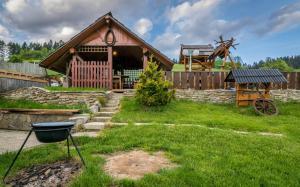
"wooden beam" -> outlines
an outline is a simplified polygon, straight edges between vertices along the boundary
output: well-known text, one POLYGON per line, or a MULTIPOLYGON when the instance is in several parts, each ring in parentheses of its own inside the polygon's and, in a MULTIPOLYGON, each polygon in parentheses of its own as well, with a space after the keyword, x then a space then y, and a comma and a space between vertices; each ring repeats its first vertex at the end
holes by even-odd
POLYGON ((74 54, 76 51, 76 49, 74 48, 70 48, 69 50, 70 54, 74 54))
POLYGON ((145 48, 143 48, 143 69, 145 70, 148 65, 148 58, 146 54, 148 50, 145 48))
POLYGON ((109 88, 112 89, 113 79, 113 75, 112 77, 113 71, 113 61, 112 48, 110 45, 108 48, 108 56, 109 72, 109 88))
POLYGON ((187 69, 186 68, 186 58, 187 57, 183 56, 184 60, 184 65, 185 73, 187 69))
POLYGON ((48 81, 40 78, 39 77, 31 76, 33 75, 17 72, 12 72, 4 70, 0 70, 0 78, 8 78, 22 80, 37 82, 44 83, 48 83, 48 81))

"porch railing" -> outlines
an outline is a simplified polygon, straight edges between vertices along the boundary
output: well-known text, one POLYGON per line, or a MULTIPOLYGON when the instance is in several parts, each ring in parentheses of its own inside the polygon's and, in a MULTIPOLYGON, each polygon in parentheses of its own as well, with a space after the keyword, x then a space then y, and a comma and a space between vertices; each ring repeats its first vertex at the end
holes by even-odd
POLYGON ((72 76, 71 74, 72 80, 72 86, 75 87, 84 87, 103 88, 109 88, 112 80, 111 78, 112 76, 112 70, 111 70, 108 62, 106 61, 73 61, 71 62, 72 72, 72 76))

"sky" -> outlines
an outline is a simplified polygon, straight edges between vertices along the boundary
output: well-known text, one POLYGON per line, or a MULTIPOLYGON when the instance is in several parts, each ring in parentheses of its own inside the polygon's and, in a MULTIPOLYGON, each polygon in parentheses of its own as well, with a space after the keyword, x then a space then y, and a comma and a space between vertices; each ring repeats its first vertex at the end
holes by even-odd
POLYGON ((219 36, 222 35, 226 38, 234 37, 239 44, 236 50, 231 51, 233 56, 240 56, 244 63, 251 64, 267 57, 275 57, 295 55, 300 55, 300 0, 193 0, 189 1, 179 0, 0 0, 0 39, 17 42, 32 41, 44 42, 50 39, 67 41, 71 37, 92 23, 104 14, 111 11, 114 17, 120 21, 142 38, 158 49, 170 58, 178 59, 179 55, 180 44, 210 44, 214 45, 219 36))

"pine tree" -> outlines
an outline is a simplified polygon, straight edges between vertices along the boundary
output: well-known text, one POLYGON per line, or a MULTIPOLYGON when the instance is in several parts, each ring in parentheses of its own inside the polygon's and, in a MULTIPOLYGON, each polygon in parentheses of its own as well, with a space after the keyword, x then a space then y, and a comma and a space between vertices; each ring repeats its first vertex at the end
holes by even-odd
POLYGON ((138 84, 136 86, 136 97, 137 101, 146 106, 154 106, 165 105, 169 103, 173 99, 174 99, 175 90, 170 90, 170 89, 172 85, 169 81, 164 80, 163 72, 160 70, 158 70, 158 66, 154 61, 153 63, 153 58, 150 58, 150 60, 147 67, 144 72, 140 75, 138 84))

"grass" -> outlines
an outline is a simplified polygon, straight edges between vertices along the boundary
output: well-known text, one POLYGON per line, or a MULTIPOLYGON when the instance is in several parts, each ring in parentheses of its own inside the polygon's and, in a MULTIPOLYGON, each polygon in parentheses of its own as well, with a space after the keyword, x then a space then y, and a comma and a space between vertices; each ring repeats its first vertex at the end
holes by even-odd
POLYGON ((52 70, 46 69, 47 73, 47 75, 52 76, 62 76, 62 74, 52 70))
POLYGON ((89 111, 89 110, 86 105, 67 105, 49 104, 42 104, 37 102, 26 100, 14 100, 2 98, 0 96, 0 107, 1 109, 14 108, 33 109, 78 109, 83 113, 88 113, 89 111))
POLYGON ((93 91, 105 91, 105 89, 95 88, 86 88, 72 87, 66 88, 68 87, 63 87, 57 86, 59 87, 53 87, 48 86, 44 87, 44 88, 50 91, 61 91, 74 92, 78 92, 93 91))
MULTIPOLYGON (((185 71, 184 68, 184 64, 174 64, 172 70, 174 72, 184 72, 185 71)), ((213 68, 212 71, 217 72, 221 71, 221 69, 219 69, 213 68)))
POLYGON ((184 72, 184 65, 182 64, 174 64, 172 70, 174 72, 184 72))
POLYGON ((204 125, 210 127, 257 132, 257 131, 279 133, 287 133, 292 134, 295 136, 300 136, 300 103, 277 103, 280 113, 278 116, 258 116, 252 107, 237 107, 233 104, 220 104, 200 103, 183 100, 174 101, 168 105, 163 107, 156 107, 152 108, 144 107, 137 103, 134 98, 126 98, 121 101, 121 111, 113 116, 113 122, 141 122, 160 123, 183 124, 187 124, 204 125))
MULTIPOLYGON (((159 186, 163 187, 170 186, 286 186, 300 186, 300 143, 284 137, 266 137, 253 134, 247 135, 237 134, 231 131, 218 129, 214 130, 206 128, 201 128, 193 127, 152 125, 148 126, 134 126, 130 125, 125 127, 117 127, 104 130, 98 138, 91 138, 83 137, 76 139, 80 146, 84 158, 87 164, 87 168, 85 169, 71 182, 70 186, 159 186), (101 154, 111 153, 122 151, 132 150, 135 149, 141 149, 152 152, 161 150, 166 152, 167 157, 180 166, 171 170, 163 170, 156 174, 149 174, 140 180, 135 181, 127 180, 115 180, 103 172, 103 166, 105 161, 101 154)), ((21 154, 15 165, 13 175, 16 171, 34 164, 54 162, 54 161, 65 158, 67 154, 65 143, 58 144, 50 144, 25 151, 21 154)), ((11 161, 13 157, 13 153, 7 153, 0 156, 0 176, 2 176, 11 161)), ((72 155, 79 159, 73 148, 72 155)))
MULTIPOLYGON (((147 108, 141 107, 132 99, 123 99, 121 107, 121 111, 114 116, 113 120, 138 121, 153 122, 152 125, 142 126, 131 125, 104 129, 99 136, 95 138, 82 137, 74 139, 80 146, 81 152, 87 164, 87 168, 83 169, 81 173, 71 181, 70 186, 78 187, 83 186, 156 186, 160 187, 173 186, 183 187, 188 186, 300 186, 300 122, 299 103, 277 103, 281 112, 279 116, 273 117, 267 117, 257 116, 251 108, 237 108, 233 105, 221 105, 202 103, 196 103, 188 101, 175 101, 166 107, 147 108), (164 151, 169 159, 180 167, 169 170, 162 170, 157 174, 149 174, 140 180, 135 181, 129 180, 116 180, 107 175, 102 169, 105 161, 103 154, 113 153, 127 150, 140 149, 151 152, 158 151, 164 151), (263 136, 255 133, 245 134, 234 133, 233 129, 239 129, 251 131, 272 131, 285 133, 284 137, 263 136), (167 126, 154 123, 175 123, 179 125, 167 126), (181 126, 182 122, 196 124, 189 126, 181 126), (212 126, 217 128, 211 129, 204 126, 212 126), (197 124, 205 125, 200 128, 197 124)), ((66 142, 54 144, 48 144, 22 152, 11 174, 12 176, 19 170, 30 166, 34 164, 49 163, 66 158, 67 154, 66 142)), ((15 153, 0 154, 0 177, 4 175, 15 153)), ((73 147, 71 151, 74 158, 79 159, 73 147)))

